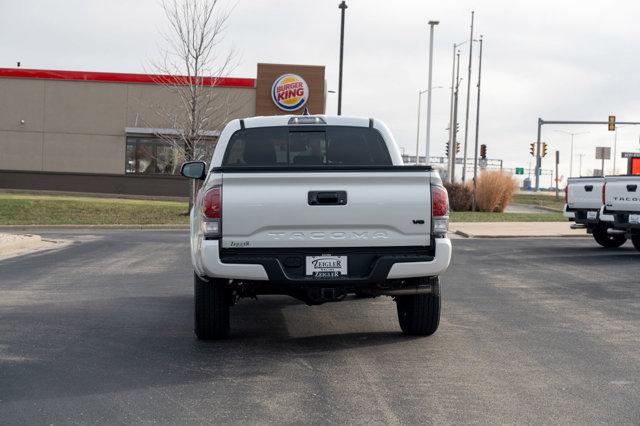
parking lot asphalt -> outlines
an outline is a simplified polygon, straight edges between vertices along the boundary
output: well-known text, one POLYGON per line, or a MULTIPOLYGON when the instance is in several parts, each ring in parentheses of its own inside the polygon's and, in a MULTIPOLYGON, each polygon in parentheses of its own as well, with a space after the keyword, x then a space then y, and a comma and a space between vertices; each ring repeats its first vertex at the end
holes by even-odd
POLYGON ((443 314, 440 329, 432 337, 416 338, 401 336, 391 298, 359 299, 310 307, 284 296, 241 301, 232 311, 232 340, 202 343, 193 338, 192 279, 186 231, 42 231, 43 236, 73 241, 65 248, 0 261, 0 424, 135 423, 403 423, 412 424, 469 423, 640 424, 640 254, 628 244, 617 250, 600 249, 590 238, 455 240, 453 265, 443 278, 443 314))

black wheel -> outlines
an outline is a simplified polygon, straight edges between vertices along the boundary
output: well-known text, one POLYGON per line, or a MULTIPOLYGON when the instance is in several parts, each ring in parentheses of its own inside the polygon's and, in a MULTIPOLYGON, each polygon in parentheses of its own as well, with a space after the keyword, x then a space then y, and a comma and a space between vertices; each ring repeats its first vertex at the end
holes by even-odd
POLYGON ((228 337, 230 328, 230 304, 231 296, 230 291, 227 285, 227 280, 215 279, 203 280, 194 273, 195 315, 195 333, 198 339, 204 340, 221 339, 228 337))
POLYGON ((631 237, 632 243, 635 249, 639 251, 640 251, 640 235, 636 236, 631 237))
POLYGON ((624 235, 609 235, 607 232, 607 228, 597 228, 593 230, 593 236, 596 242, 600 245, 606 248, 616 248, 621 246, 625 243, 627 239, 624 235))
POLYGON ((396 297, 397 311, 400 326, 404 334, 425 336, 432 335, 438 328, 440 316, 440 290, 438 277, 418 279, 422 281, 430 280, 433 286, 433 292, 429 293, 396 297))

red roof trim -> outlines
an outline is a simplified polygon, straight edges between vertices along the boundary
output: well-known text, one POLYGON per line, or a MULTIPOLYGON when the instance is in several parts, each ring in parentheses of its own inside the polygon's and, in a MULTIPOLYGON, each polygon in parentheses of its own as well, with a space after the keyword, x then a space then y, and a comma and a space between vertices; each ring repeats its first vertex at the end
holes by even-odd
MULTIPOLYGON (((41 70, 9 68, 0 68, 0 77, 39 79, 45 79, 104 82, 123 83, 158 84, 168 83, 175 84, 175 82, 184 84, 188 81, 186 76, 172 76, 145 74, 110 73, 100 72, 69 71, 51 70, 41 70)), ((208 86, 254 88, 255 86, 255 79, 249 78, 242 78, 222 77, 218 78, 206 77, 203 80, 203 84, 208 86)))

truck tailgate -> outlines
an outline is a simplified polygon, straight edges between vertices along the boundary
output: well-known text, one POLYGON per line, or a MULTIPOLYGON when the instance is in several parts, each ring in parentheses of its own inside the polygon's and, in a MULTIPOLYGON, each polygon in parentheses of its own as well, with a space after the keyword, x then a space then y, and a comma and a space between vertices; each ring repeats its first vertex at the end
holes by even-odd
POLYGON ((355 172, 300 172, 252 173, 242 172, 222 173, 222 248, 346 247, 399 246, 428 246, 430 242, 431 216, 430 183, 430 173, 426 171, 359 171, 355 172))
POLYGON ((624 177, 607 177, 606 182, 606 193, 605 191, 606 209, 609 211, 632 212, 640 212, 640 176, 632 176, 624 177))
POLYGON ((604 183, 604 178, 579 178, 571 179, 568 180, 568 192, 567 196, 568 202, 568 207, 571 209, 589 209, 598 210, 602 205, 602 187, 604 183))

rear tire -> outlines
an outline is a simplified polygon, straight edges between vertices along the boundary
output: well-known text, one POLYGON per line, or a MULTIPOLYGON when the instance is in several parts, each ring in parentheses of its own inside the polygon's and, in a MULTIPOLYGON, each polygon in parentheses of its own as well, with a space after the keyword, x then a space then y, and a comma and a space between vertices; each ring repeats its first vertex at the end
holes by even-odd
POLYGON ((622 246, 627 240, 624 235, 609 235, 607 232, 607 228, 597 228, 593 230, 593 236, 596 242, 600 245, 606 248, 616 248, 622 246))
POLYGON ((639 236, 635 236, 631 237, 632 243, 635 249, 639 251, 640 251, 640 234, 639 236))
POLYGON ((439 325, 440 313, 440 290, 438 277, 432 277, 430 278, 420 278, 421 281, 430 280, 433 286, 433 293, 428 293, 396 297, 397 311, 399 323, 403 333, 408 335, 425 336, 432 335, 437 329, 439 325))
POLYGON ((227 280, 219 279, 209 279, 209 281, 203 280, 194 273, 195 325, 195 333, 198 339, 204 340, 223 339, 229 337, 230 325, 230 305, 231 295, 227 280))

